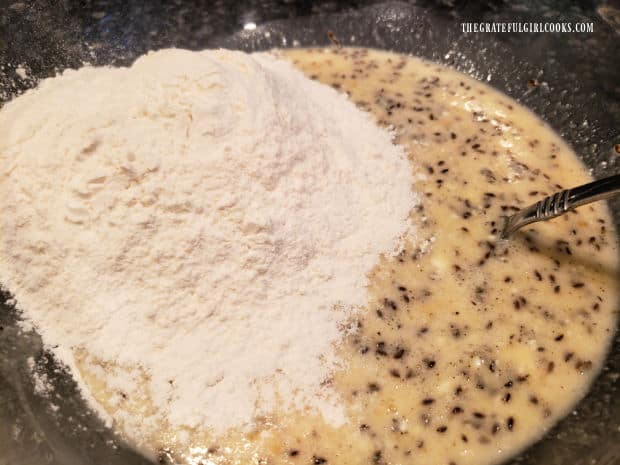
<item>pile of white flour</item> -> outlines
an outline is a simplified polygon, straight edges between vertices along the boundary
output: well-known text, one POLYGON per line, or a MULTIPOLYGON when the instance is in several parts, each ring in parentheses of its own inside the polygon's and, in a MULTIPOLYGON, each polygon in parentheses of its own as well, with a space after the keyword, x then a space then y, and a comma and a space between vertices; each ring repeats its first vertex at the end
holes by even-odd
POLYGON ((344 421, 344 412, 330 386, 320 386, 340 364, 334 352, 352 310, 367 303, 367 275, 383 253, 394 253, 410 231, 409 214, 416 200, 412 187, 412 167, 401 149, 362 112, 333 89, 309 80, 287 63, 266 55, 249 55, 237 52, 165 50, 140 57, 131 68, 87 68, 67 71, 10 102, 0 112, 0 283, 16 297, 17 305, 63 362, 72 365, 71 352, 81 348, 95 358, 128 367, 139 366, 148 374, 152 400, 158 409, 153 415, 176 426, 211 428, 217 435, 232 427, 251 427, 254 415, 269 413, 274 407, 310 409, 334 424, 344 421))

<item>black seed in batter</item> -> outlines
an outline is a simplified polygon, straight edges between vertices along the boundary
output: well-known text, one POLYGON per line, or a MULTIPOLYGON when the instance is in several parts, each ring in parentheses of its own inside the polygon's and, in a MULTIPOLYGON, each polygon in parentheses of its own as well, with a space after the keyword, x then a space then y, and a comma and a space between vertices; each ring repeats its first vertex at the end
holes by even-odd
POLYGON ((370 393, 374 393, 380 391, 381 387, 376 383, 372 382, 368 384, 368 392, 370 393))

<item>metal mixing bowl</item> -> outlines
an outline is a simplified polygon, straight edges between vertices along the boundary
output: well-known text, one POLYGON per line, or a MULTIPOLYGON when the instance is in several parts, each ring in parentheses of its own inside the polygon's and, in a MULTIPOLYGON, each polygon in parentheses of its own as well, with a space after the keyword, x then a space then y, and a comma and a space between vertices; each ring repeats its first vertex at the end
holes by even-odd
MULTIPOLYGON (((344 2, 316 2, 311 0, 215 2, 92 0, 19 1, 0 0, 0 105, 61 69, 81 66, 84 61, 99 65, 125 65, 147 50, 173 46, 194 49, 223 47, 254 51, 277 47, 330 45, 326 31, 332 31, 344 45, 366 46, 418 55, 452 67, 483 80, 526 105, 556 129, 598 177, 620 172, 620 156, 613 148, 620 140, 620 36, 617 29, 618 12, 610 5, 601 5, 594 0, 571 3, 567 1, 532 2, 525 0, 509 3, 500 0, 475 3, 457 0, 419 1, 417 6, 406 3, 344 2), (584 34, 462 34, 461 21, 593 21, 595 32, 584 34), (534 78, 541 84, 532 89, 527 82, 534 78)), ((90 412, 77 394, 74 382, 43 349, 37 334, 20 334, 16 328, 16 314, 7 303, 0 305, 0 465, 79 464, 137 465, 150 463, 129 449, 90 412), (49 400, 38 394, 27 366, 29 356, 46 368, 46 374, 54 389, 50 394, 58 409, 50 412, 49 400)), ((620 464, 620 398, 618 394, 620 370, 620 337, 616 336, 606 365, 582 403, 539 442, 509 463, 518 464, 620 464)), ((615 223, 620 229, 620 202, 611 204, 615 223)))

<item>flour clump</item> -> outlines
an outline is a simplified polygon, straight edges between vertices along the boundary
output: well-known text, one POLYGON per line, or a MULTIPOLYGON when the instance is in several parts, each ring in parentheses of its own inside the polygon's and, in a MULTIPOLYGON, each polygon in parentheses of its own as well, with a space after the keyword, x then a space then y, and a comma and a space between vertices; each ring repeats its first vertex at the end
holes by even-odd
MULTIPOLYGON (((0 110, 0 284, 12 293, 25 319, 34 325, 61 361, 71 366, 76 352, 110 364, 110 373, 120 367, 137 367, 144 375, 155 410, 150 420, 181 427, 211 429, 217 434, 251 425, 255 416, 268 414, 277 406, 287 409, 309 409, 336 426, 345 420, 340 401, 326 381, 340 365, 335 350, 353 310, 367 304, 367 276, 382 254, 395 254, 411 229, 408 218, 417 198, 412 190, 413 168, 402 149, 392 144, 390 136, 337 91, 308 79, 289 64, 270 55, 222 51, 193 52, 171 49, 142 55, 130 68, 81 68, 44 81, 0 110)), ((135 423, 136 435, 151 424, 146 417, 135 423)), ((117 384, 137 382, 135 378, 116 378, 117 384)))

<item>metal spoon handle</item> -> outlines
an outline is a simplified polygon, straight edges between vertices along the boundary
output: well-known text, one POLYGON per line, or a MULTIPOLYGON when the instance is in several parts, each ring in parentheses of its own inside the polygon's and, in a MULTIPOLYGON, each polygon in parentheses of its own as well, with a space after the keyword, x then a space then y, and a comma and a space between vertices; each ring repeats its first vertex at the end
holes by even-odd
POLYGON ((506 219, 505 225, 501 237, 506 238, 519 229, 524 226, 535 222, 547 220, 562 215, 568 211, 589 203, 610 198, 616 195, 620 194, 620 174, 595 181, 587 184, 570 189, 563 190, 541 200, 519 211, 506 219))

